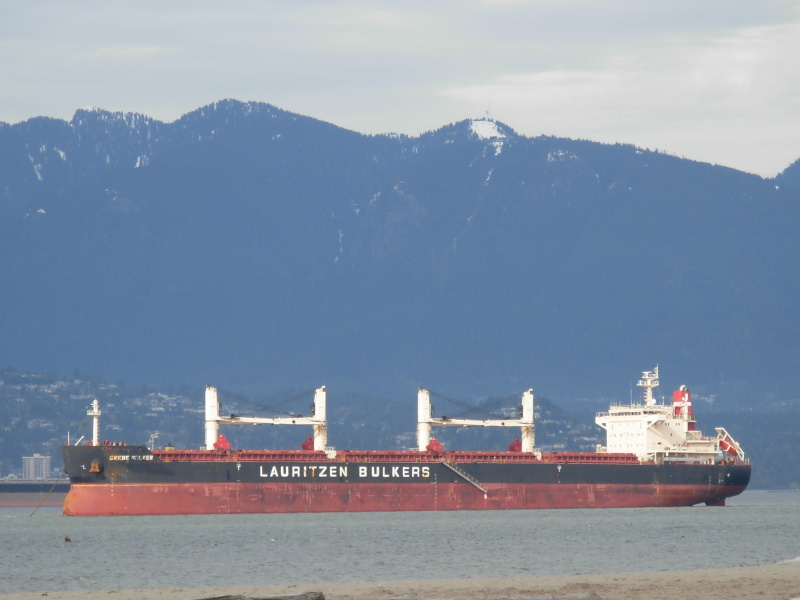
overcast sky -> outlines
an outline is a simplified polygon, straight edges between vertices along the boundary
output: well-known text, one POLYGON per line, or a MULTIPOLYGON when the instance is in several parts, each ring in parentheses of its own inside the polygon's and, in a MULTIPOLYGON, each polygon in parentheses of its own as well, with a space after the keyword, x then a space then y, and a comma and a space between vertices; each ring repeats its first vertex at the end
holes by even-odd
POLYGON ((415 135, 467 118, 488 114, 526 136, 546 135, 625 143, 772 177, 800 157, 800 0, 528 0, 396 1, 142 0, 124 2, 115 0, 1 0, 0 11, 0 121, 16 123, 39 115, 70 119, 77 108, 92 106, 114 111, 137 112, 168 122, 211 102, 227 98, 263 102, 365 133, 399 132, 415 135))

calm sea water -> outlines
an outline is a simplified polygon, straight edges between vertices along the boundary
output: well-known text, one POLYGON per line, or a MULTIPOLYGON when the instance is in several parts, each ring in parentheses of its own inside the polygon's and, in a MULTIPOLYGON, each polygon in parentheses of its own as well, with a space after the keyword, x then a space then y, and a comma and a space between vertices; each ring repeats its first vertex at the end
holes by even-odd
POLYGON ((76 590, 109 590, 130 588, 250 586, 274 584, 546 575, 675 570, 755 565, 800 559, 800 492, 749 492, 730 500, 727 507, 405 513, 72 518, 62 516, 59 509, 0 509, 0 593, 76 590))

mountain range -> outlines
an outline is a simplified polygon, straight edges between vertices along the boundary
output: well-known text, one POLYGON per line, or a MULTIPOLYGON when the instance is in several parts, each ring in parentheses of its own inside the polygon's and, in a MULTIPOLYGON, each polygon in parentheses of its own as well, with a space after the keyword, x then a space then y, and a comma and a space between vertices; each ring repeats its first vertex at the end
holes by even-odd
POLYGON ((225 100, 198 109, 169 124, 137 114, 81 108, 69 122, 45 117, 0 126, 0 367, 66 374, 76 369, 112 380, 158 385, 210 383, 235 389, 329 386, 347 390, 413 398, 419 385, 454 394, 503 394, 531 387, 555 400, 628 398, 640 372, 660 363, 665 390, 687 383, 699 398, 742 407, 796 402, 795 376, 800 360, 800 160, 772 179, 628 145, 518 134, 508 125, 488 119, 464 120, 421 135, 365 135, 265 104, 225 100))

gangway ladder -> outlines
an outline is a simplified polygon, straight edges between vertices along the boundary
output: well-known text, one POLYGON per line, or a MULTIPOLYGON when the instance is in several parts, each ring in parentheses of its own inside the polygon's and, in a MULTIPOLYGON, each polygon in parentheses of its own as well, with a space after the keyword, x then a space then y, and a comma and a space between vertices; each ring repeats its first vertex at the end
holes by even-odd
POLYGON ((442 459, 441 463, 469 483, 484 493, 484 498, 488 497, 488 490, 481 486, 480 482, 476 479, 461 469, 455 464, 442 459))

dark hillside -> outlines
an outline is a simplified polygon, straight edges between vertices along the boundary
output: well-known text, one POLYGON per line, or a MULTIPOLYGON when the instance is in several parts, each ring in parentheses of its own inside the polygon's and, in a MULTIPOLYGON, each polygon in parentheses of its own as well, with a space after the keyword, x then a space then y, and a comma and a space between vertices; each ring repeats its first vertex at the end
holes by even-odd
POLYGON ((461 121, 417 137, 366 136, 264 104, 227 100, 194 111, 169 124, 140 115, 80 110, 69 123, 43 117, 0 129, 0 253, 4 291, 0 298, 0 364, 36 371, 70 372, 76 368, 110 378, 152 384, 217 383, 241 389, 270 390, 325 383, 348 393, 390 394, 419 385, 474 394, 529 387, 556 399, 626 394, 629 376, 659 362, 666 377, 694 387, 725 385, 727 401, 736 404, 758 394, 795 398, 794 372, 800 360, 799 198, 796 163, 775 180, 632 147, 550 137, 526 138, 502 123, 461 121))

